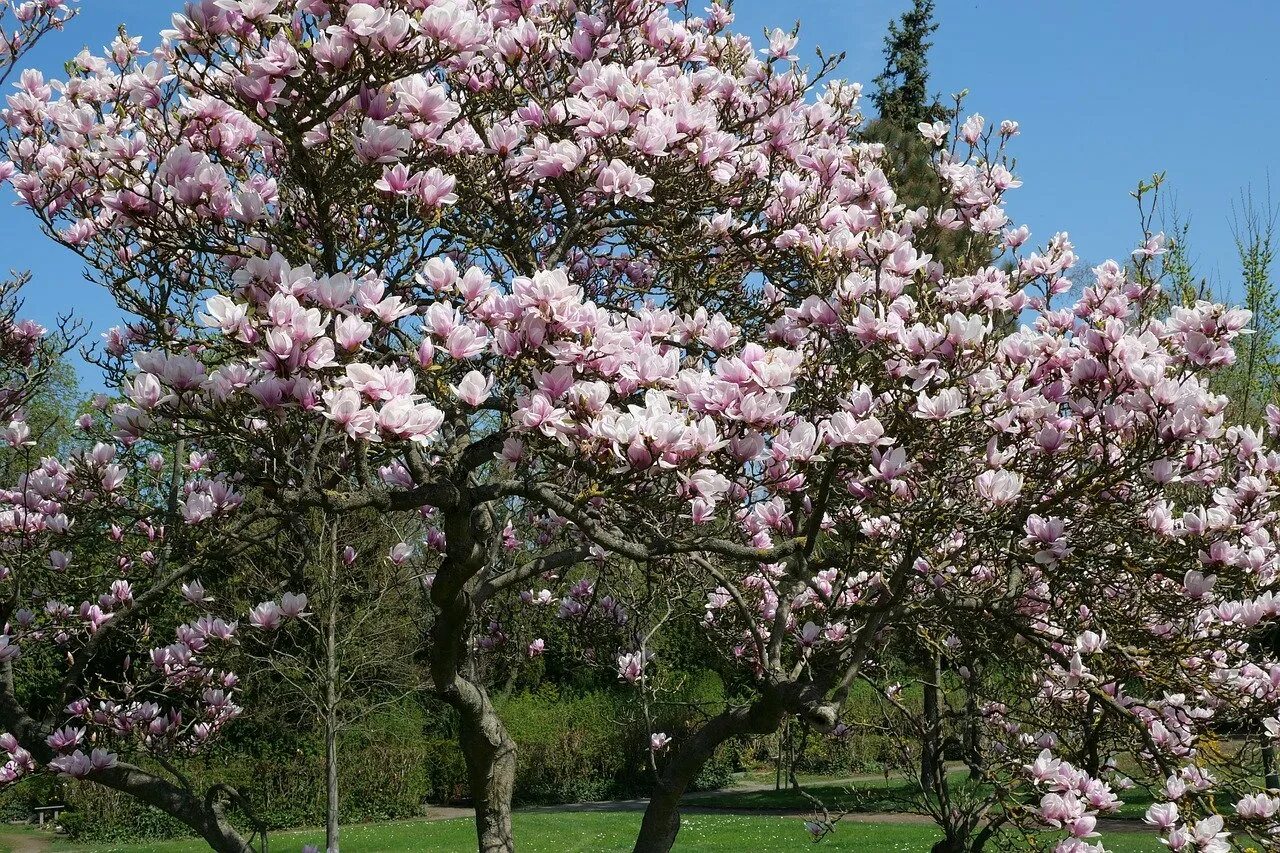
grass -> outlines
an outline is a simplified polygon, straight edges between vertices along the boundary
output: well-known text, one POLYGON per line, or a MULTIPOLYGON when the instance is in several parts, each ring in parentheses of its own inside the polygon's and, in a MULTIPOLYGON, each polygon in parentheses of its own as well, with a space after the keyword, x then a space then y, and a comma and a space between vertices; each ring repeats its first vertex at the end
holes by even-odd
MULTIPOLYGON (((832 810, 848 809, 856 813, 908 812, 914 795, 919 789, 898 777, 859 781, 854 783, 834 781, 827 777, 801 777, 800 781, 807 793, 815 797, 832 810)), ((812 808, 810 799, 791 788, 779 790, 738 791, 730 789, 690 796, 688 803, 699 807, 740 810, 789 810, 806 811, 812 808)), ((1150 794, 1139 787, 1116 793, 1124 803, 1115 815, 1122 818, 1143 818, 1147 808, 1154 800, 1150 794)), ((949 774, 951 784, 957 788, 967 781, 967 770, 949 774)))
MULTIPOLYGON (((747 850, 774 853, 789 851, 876 851, 912 853, 928 850, 938 835, 931 825, 842 822, 820 847, 812 846, 800 820, 793 817, 694 814, 686 816, 675 850, 687 853, 726 853, 747 850)), ((529 853, 623 853, 630 850, 640 818, 639 813, 516 813, 515 832, 521 850, 529 853)), ((395 853, 418 850, 465 853, 476 848, 472 822, 467 819, 430 822, 418 820, 352 826, 342 830, 342 848, 347 853, 395 853)), ((66 842, 54 843, 49 853, 195 853, 208 849, 194 840, 145 844, 76 846, 66 842)), ((1163 849, 1150 834, 1125 833, 1108 836, 1107 848, 1115 853, 1152 853, 1163 849)), ((323 830, 279 832, 272 835, 272 849, 297 853, 305 843, 323 845, 323 830)))
MULTIPOLYGON (((899 778, 865 780, 853 783, 801 777, 800 781, 805 791, 821 800, 830 808, 853 807, 856 811, 867 812, 903 811, 912 793, 912 786, 899 778)), ((736 791, 729 789, 708 793, 700 793, 689 798, 689 803, 698 807, 734 809, 789 809, 807 811, 812 807, 810 801, 794 789, 786 787, 780 790, 736 791)), ((964 779, 964 774, 957 773, 951 775, 956 783, 964 779)))

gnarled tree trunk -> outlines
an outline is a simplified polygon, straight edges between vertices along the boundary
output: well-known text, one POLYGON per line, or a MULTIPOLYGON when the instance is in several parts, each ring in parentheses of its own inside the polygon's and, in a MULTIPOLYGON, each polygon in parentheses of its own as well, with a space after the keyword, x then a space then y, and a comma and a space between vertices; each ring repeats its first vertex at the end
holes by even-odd
POLYGON ((437 694, 458 712, 460 719, 460 744, 464 755, 475 815, 479 853, 509 853, 515 849, 511 821, 511 803, 516 773, 516 746, 503 725, 484 687, 467 677, 474 606, 466 582, 477 575, 483 563, 483 550, 477 545, 469 524, 446 515, 449 551, 430 593, 437 611, 427 651, 432 678, 437 694))
POLYGON ((658 779, 645 812, 634 849, 634 853, 666 853, 671 850, 680 828, 681 818, 679 807, 681 799, 719 745, 737 735, 752 734, 768 734, 778 729, 786 711, 780 692, 771 689, 749 706, 726 710, 705 723, 674 751, 658 779))
POLYGON ((511 807, 516 771, 516 744, 510 737, 483 690, 474 687, 476 702, 468 702, 468 707, 460 710, 462 720, 460 735, 474 805, 479 853, 506 853, 514 849, 511 819, 511 807))

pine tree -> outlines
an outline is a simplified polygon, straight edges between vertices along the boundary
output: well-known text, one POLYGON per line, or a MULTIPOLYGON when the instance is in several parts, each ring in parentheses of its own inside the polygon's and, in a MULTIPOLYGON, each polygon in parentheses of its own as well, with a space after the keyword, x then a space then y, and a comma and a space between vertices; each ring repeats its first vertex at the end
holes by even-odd
POLYGON ((935 0, 913 0, 913 7, 903 14, 897 22, 891 22, 885 40, 885 70, 875 79, 876 91, 871 97, 881 120, 898 128, 915 130, 917 123, 945 118, 946 111, 936 98, 931 99, 928 90, 928 52, 933 43, 927 39, 939 28, 933 17, 935 0))

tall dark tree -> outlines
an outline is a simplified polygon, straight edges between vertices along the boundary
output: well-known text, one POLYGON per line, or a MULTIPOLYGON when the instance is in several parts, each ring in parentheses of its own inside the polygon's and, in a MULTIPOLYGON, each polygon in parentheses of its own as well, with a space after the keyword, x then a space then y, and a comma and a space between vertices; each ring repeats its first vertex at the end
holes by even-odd
POLYGON ((938 120, 946 116, 946 110, 935 97, 931 99, 928 89, 928 52, 933 43, 928 38, 939 28, 933 17, 935 0, 913 0, 912 8, 902 14, 898 21, 890 23, 885 39, 885 69, 875 80, 876 90, 871 97, 881 120, 899 128, 914 129, 919 122, 938 120))
MULTIPOLYGON (((921 122, 950 121, 955 112, 941 104, 936 95, 929 96, 928 52, 933 43, 928 38, 939 28, 933 17, 934 0, 913 0, 913 6, 897 20, 890 22, 884 39, 885 69, 875 80, 876 90, 870 97, 879 115, 864 127, 861 135, 868 141, 882 144, 886 150, 882 166, 897 191, 899 201, 912 208, 942 209, 945 205, 946 193, 932 164, 934 147, 921 136, 918 126, 921 122)), ((965 254, 964 242, 943 235, 944 245, 924 247, 936 258, 944 255, 950 258, 965 254)))

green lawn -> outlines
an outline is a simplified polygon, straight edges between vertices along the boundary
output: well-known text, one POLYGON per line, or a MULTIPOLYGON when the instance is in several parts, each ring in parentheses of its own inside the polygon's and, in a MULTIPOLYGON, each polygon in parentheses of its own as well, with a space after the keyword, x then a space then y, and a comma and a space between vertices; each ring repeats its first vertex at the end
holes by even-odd
MULTIPOLYGON (((799 819, 769 816, 703 815, 687 815, 675 850, 696 853, 815 851, 927 851, 937 835, 932 826, 842 822, 819 848, 811 844, 799 819)), ((633 813, 524 813, 515 816, 515 830, 520 849, 531 853, 623 853, 630 850, 641 815, 633 813)), ((405 851, 468 851, 476 849, 471 821, 462 819, 436 822, 410 821, 353 826, 342 831, 342 848, 347 853, 401 853, 405 851)), ((75 846, 59 842, 49 853, 194 853, 207 849, 197 842, 186 841, 138 845, 75 846)), ((1126 833, 1108 836, 1108 849, 1117 853, 1154 853, 1163 849, 1151 835, 1126 833)), ((297 853, 305 843, 323 844, 323 831, 316 830, 275 833, 272 838, 272 848, 283 853, 297 853)))
MULTIPOLYGON (((913 794, 919 790, 899 777, 861 781, 852 784, 821 778, 812 779, 801 777, 800 781, 807 793, 815 797, 831 810, 848 809, 854 812, 900 812, 909 810, 913 794)), ((793 789, 753 791, 737 791, 730 789, 692 795, 687 802, 698 807, 743 810, 763 809, 807 811, 813 807, 807 798, 793 789)), ((1153 799, 1145 790, 1135 788, 1128 791, 1116 792, 1123 802, 1117 816, 1125 818, 1142 818, 1153 799)), ((967 770, 950 774, 951 783, 958 787, 966 781, 967 770)))
MULTIPOLYGON (((849 783, 800 777, 800 781, 805 791, 819 799, 831 809, 848 808, 865 812, 902 811, 912 793, 912 786, 896 777, 849 783)), ((745 809, 790 809, 806 811, 811 808, 811 802, 793 788, 785 787, 779 790, 736 791, 732 788, 689 796, 688 804, 708 808, 745 809)), ((962 774, 951 774, 957 783, 964 778, 962 774)))

